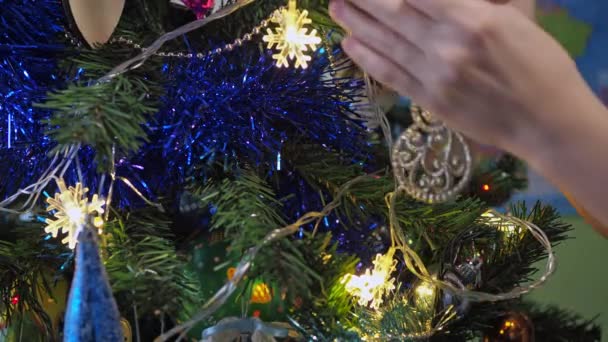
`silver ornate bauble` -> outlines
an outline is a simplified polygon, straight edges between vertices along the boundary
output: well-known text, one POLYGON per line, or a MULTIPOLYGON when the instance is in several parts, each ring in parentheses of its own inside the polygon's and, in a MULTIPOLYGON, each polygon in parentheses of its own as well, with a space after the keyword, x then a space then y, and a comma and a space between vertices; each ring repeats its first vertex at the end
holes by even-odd
POLYGON ((445 202, 454 198, 466 188, 471 178, 472 158, 469 146, 462 135, 449 129, 440 121, 434 118, 431 113, 415 105, 412 105, 412 116, 413 122, 399 138, 393 146, 392 157, 393 169, 399 184, 399 188, 415 199, 429 203, 436 203, 445 202))

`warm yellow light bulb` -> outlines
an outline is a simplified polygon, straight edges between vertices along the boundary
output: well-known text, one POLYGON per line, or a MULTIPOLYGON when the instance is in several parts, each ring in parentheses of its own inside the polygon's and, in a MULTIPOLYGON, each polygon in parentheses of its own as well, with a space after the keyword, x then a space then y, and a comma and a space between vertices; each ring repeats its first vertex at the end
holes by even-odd
POLYGON ((311 57, 305 54, 308 50, 315 50, 317 45, 321 43, 321 39, 317 36, 317 32, 314 28, 309 32, 305 26, 312 23, 312 20, 308 18, 308 11, 305 10, 301 11, 297 9, 296 0, 289 0, 288 7, 277 11, 273 14, 272 21, 279 25, 274 32, 270 29, 267 29, 267 34, 263 37, 263 41, 268 43, 268 49, 276 48, 279 52, 273 55, 278 67, 288 67, 291 61, 295 60, 295 68, 307 69, 311 57))
POLYGON ((510 220, 504 219, 498 216, 491 211, 488 211, 481 215, 481 216, 487 219, 488 224, 492 226, 496 227, 496 229, 509 235, 517 234, 521 234, 523 232, 522 228, 518 226, 510 220))
POLYGON ((435 293, 435 289, 433 285, 427 282, 424 282, 416 288, 416 293, 419 297, 427 299, 430 299, 434 297, 435 293))
POLYGON ((74 206, 66 206, 65 210, 66 214, 72 224, 82 224, 84 220, 85 215, 81 208, 74 206))
POLYGON ((286 29, 285 36, 286 42, 290 44, 300 44, 300 40, 298 36, 297 27, 293 26, 288 26, 286 29))
POLYGON ((48 217, 45 221, 47 225, 44 231, 56 238, 60 232, 67 235, 61 241, 67 244, 69 248, 74 249, 77 243, 78 233, 88 215, 93 216, 104 213, 105 202, 95 193, 89 201, 86 194, 89 190, 80 183, 76 183, 76 186, 67 187, 63 180, 57 180, 59 191, 54 197, 46 199, 48 204, 47 211, 52 214, 54 219, 48 217))
POLYGON ((394 249, 390 249, 386 255, 378 254, 373 262, 374 266, 373 269, 367 269, 364 274, 359 276, 355 275, 347 275, 342 278, 342 283, 345 284, 345 289, 354 297, 358 298, 359 305, 365 306, 369 306, 374 309, 378 309, 383 302, 383 297, 390 292, 395 289, 394 279, 391 276, 394 271, 396 266, 396 262, 393 257, 395 253, 394 249))

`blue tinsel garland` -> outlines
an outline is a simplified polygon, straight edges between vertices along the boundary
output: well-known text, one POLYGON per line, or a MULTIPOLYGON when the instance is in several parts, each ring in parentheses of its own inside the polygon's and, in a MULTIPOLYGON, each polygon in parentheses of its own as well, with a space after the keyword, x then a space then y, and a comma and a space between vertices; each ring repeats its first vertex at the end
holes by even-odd
MULTIPOLYGON (((166 96, 160 100, 160 109, 146 125, 150 141, 134 155, 119 158, 116 162, 117 175, 126 177, 148 198, 174 199, 184 187, 194 182, 201 184, 218 163, 229 169, 238 166, 261 166, 275 175, 279 194, 300 194, 285 204, 285 217, 294 219, 308 210, 318 210, 323 206, 322 199, 295 173, 291 172, 284 160, 290 158, 282 153, 283 145, 301 140, 313 143, 328 149, 342 151, 356 162, 367 159, 369 149, 362 126, 350 119, 353 114, 353 105, 361 100, 362 82, 349 79, 335 79, 335 73, 349 66, 344 64, 333 65, 326 49, 318 50, 307 70, 280 69, 275 66, 270 52, 260 53, 257 44, 251 43, 232 52, 203 59, 167 60, 163 67, 163 83, 166 88, 166 96)), ((47 91, 61 89, 74 78, 56 67, 71 47, 64 45, 63 11, 59 2, 7 1, 0 3, 0 63, 0 164, 0 174, 13 177, 0 177, 0 196, 7 196, 35 181, 49 164, 48 153, 54 145, 44 134, 46 120, 51 113, 32 105, 42 102, 47 91)), ((84 184, 94 192, 98 191, 100 177, 93 162, 94 150, 85 146, 79 153, 79 165, 84 184)), ((113 206, 132 208, 143 204, 137 195, 123 183, 119 182, 115 186, 113 206)), ((333 230, 341 226, 338 217, 325 219, 325 229, 333 230)), ((67 184, 79 181, 79 173, 74 166, 66 175, 67 184)), ((102 193, 106 193, 109 182, 107 178, 102 193)), ((376 226, 372 223, 362 223, 361 227, 376 226)), ((341 238, 345 246, 352 239, 341 238)))
POLYGON ((63 30, 61 23, 63 11, 60 1, 8 1, 0 1, 0 175, 0 193, 4 195, 12 193, 34 181, 49 163, 47 153, 53 144, 44 134, 45 127, 43 122, 49 115, 48 111, 33 107, 33 104, 41 101, 48 90, 57 87, 65 81, 65 77, 61 75, 57 65, 60 55, 65 53, 62 36, 63 30))
POLYGON ((352 104, 359 100, 361 83, 356 81, 342 82, 322 77, 330 70, 328 57, 323 53, 319 53, 309 69, 302 71, 276 68, 270 54, 261 54, 256 48, 239 50, 229 54, 208 59, 166 64, 163 70, 168 79, 167 93, 161 109, 148 126, 150 141, 133 158, 120 160, 118 167, 126 177, 140 181, 141 188, 157 194, 181 188, 192 178, 204 180, 210 167, 218 162, 229 168, 238 165, 265 166, 274 171, 281 171, 284 167, 281 152, 282 146, 290 139, 305 139, 330 149, 342 150, 354 156, 366 155, 367 145, 362 128, 347 117, 352 111, 352 104))

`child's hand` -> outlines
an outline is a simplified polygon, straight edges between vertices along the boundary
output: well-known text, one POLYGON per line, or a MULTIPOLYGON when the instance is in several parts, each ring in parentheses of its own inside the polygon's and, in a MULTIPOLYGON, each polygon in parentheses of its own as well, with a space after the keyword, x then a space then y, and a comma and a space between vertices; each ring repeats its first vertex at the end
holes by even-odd
POLYGON ((528 135, 533 134, 536 141, 541 136, 550 142, 557 133, 555 126, 568 125, 555 117, 564 107, 563 102, 581 93, 589 92, 577 71, 575 65, 561 46, 537 26, 523 13, 510 6, 498 5, 486 1, 462 0, 333 0, 330 7, 333 17, 351 33, 342 45, 347 54, 373 77, 428 109, 453 128, 480 142, 517 152, 531 143, 528 135), (543 131, 532 131, 531 127, 543 127, 543 131))

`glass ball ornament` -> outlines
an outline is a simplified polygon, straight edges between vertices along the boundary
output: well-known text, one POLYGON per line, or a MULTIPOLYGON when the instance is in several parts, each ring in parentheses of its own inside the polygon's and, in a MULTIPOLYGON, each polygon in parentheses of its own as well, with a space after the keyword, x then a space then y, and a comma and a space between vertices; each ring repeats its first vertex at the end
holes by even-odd
POLYGON ((530 318, 523 313, 519 312, 511 312, 501 318, 493 328, 484 335, 483 342, 535 342, 535 337, 534 326, 530 318))
MULTIPOLYGON (((481 285, 481 267, 483 264, 483 260, 479 258, 475 258, 470 261, 460 264, 445 272, 442 277, 444 281, 448 282, 454 287, 461 290, 467 290, 478 289, 481 285)), ((460 297, 448 290, 443 290, 441 299, 443 307, 446 308, 452 305, 456 311, 458 318, 462 318, 469 312, 471 304, 467 298, 460 297)))

